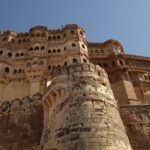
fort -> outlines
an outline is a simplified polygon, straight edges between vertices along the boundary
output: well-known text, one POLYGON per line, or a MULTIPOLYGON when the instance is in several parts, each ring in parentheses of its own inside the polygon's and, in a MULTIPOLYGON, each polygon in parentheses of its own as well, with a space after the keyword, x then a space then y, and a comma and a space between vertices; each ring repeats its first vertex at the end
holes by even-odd
POLYGON ((148 57, 126 54, 121 43, 116 40, 111 39, 101 43, 94 43, 86 40, 84 29, 75 24, 70 24, 56 30, 50 30, 46 27, 42 26, 38 26, 31 28, 27 33, 18 33, 11 31, 0 32, 0 140, 0 150, 91 150, 150 150, 150 57, 148 57))

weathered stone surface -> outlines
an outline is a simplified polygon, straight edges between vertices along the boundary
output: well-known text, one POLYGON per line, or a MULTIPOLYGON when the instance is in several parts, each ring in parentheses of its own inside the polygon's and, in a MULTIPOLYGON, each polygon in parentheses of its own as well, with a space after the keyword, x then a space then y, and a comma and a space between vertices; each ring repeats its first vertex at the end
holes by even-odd
POLYGON ((128 139, 118 112, 117 106, 138 104, 142 106, 134 106, 134 111, 128 106, 121 107, 122 120, 124 120, 132 146, 136 150, 144 150, 149 149, 149 107, 141 105, 150 103, 150 58, 141 56, 131 55, 125 54, 123 47, 118 41, 112 39, 102 43, 94 43, 88 42, 85 36, 84 29, 74 24, 64 26, 61 30, 49 30, 47 27, 39 26, 31 28, 28 33, 18 33, 10 31, 0 32, 0 150, 21 150, 44 150, 62 150, 88 150, 113 150, 130 149, 128 139), (43 102, 41 102, 42 94, 34 94, 38 92, 44 94, 43 102), (43 128, 43 132, 42 137, 40 136, 43 128), (41 146, 39 144, 41 137, 41 146))
POLYGON ((131 144, 133 148, 133 149, 138 150, 149 150, 150 148, 150 105, 132 105, 130 106, 124 106, 120 107, 120 110, 122 118, 124 122, 125 126, 126 127, 128 136, 130 140, 131 144))
POLYGON ((111 150, 111 148, 118 150, 131 150, 130 144, 124 127, 118 111, 117 105, 111 90, 110 87, 107 76, 102 69, 97 70, 97 68, 91 71, 90 69, 94 65, 86 64, 75 64, 77 65, 72 65, 66 68, 67 72, 63 72, 64 68, 59 68, 59 74, 57 74, 57 71, 54 71, 52 80, 51 87, 48 92, 43 98, 45 118, 46 122, 44 126, 42 140, 43 150, 50 150, 54 149, 59 150, 98 150, 111 150), (102 84, 102 82, 105 78, 105 85, 102 84), (66 91, 62 94, 61 90, 66 91), (101 75, 100 75, 96 72, 101 72, 101 75), (71 69, 75 73, 70 72, 71 69), (83 69, 78 70, 79 67, 83 69))
POLYGON ((2 110, 0 114, 0 150, 40 150, 39 146, 43 127, 43 110, 42 106, 41 95, 40 94, 36 94, 31 98, 27 97, 20 100, 21 99, 16 99, 10 103, 6 102, 1 105, 2 110))

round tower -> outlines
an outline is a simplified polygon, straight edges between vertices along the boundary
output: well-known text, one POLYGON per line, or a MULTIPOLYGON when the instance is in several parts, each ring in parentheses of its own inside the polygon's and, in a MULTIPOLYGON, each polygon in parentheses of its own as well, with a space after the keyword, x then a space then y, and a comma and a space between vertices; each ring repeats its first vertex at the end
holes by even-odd
POLYGON ((52 76, 52 81, 45 94, 43 98, 44 112, 44 124, 43 135, 42 139, 41 144, 44 150, 131 150, 130 144, 124 127, 118 111, 117 104, 113 95, 108 79, 107 75, 104 70, 99 67, 92 64, 74 64, 67 67, 62 67, 54 69, 52 76))

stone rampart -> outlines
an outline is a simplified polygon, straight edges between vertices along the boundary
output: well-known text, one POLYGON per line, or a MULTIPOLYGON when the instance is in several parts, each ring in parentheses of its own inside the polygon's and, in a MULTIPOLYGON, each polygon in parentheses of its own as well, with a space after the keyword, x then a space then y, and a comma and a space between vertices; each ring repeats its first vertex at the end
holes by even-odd
POLYGON ((48 90, 43 98, 44 110, 44 126, 42 140, 41 144, 43 145, 43 150, 109 150, 131 150, 130 144, 124 127, 118 111, 118 108, 109 84, 107 76, 104 70, 91 64, 78 64, 74 65, 71 65, 66 68, 59 68, 54 70, 52 74, 52 81, 50 86, 48 90))

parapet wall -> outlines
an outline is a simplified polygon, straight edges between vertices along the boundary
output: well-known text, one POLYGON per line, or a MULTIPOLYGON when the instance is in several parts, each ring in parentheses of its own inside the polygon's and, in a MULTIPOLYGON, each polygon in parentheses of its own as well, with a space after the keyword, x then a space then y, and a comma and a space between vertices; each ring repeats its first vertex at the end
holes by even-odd
POLYGON ((42 100, 42 95, 40 94, 36 94, 31 97, 26 97, 22 99, 16 99, 10 102, 5 102, 1 104, 0 109, 0 150, 33 150, 33 148, 37 149, 39 147, 43 126, 43 110, 42 103, 41 98, 42 100))
POLYGON ((98 76, 96 75, 98 75, 102 82, 103 80, 103 83, 101 84, 109 85, 108 77, 106 72, 103 70, 105 69, 103 69, 97 65, 91 64, 93 63, 87 64, 88 63, 79 64, 81 63, 77 64, 78 63, 70 65, 67 67, 57 67, 53 70, 51 75, 52 79, 58 76, 67 76, 68 78, 74 75, 75 75, 79 76, 80 74, 84 75, 84 72, 86 76, 87 72, 89 74, 98 76))
POLYGON ((120 111, 122 118, 122 119, 127 130, 127 133, 130 140, 130 142, 134 150, 149 150, 150 148, 150 105, 132 105, 128 106, 124 106, 120 107, 120 111))
POLYGON ((44 150, 111 150, 131 150, 130 144, 118 110, 117 104, 112 93, 108 79, 105 71, 101 68, 92 64, 76 64, 65 67, 67 68, 62 67, 54 69, 52 76, 52 82, 43 98, 44 110, 44 125, 43 134, 41 142, 44 150))

